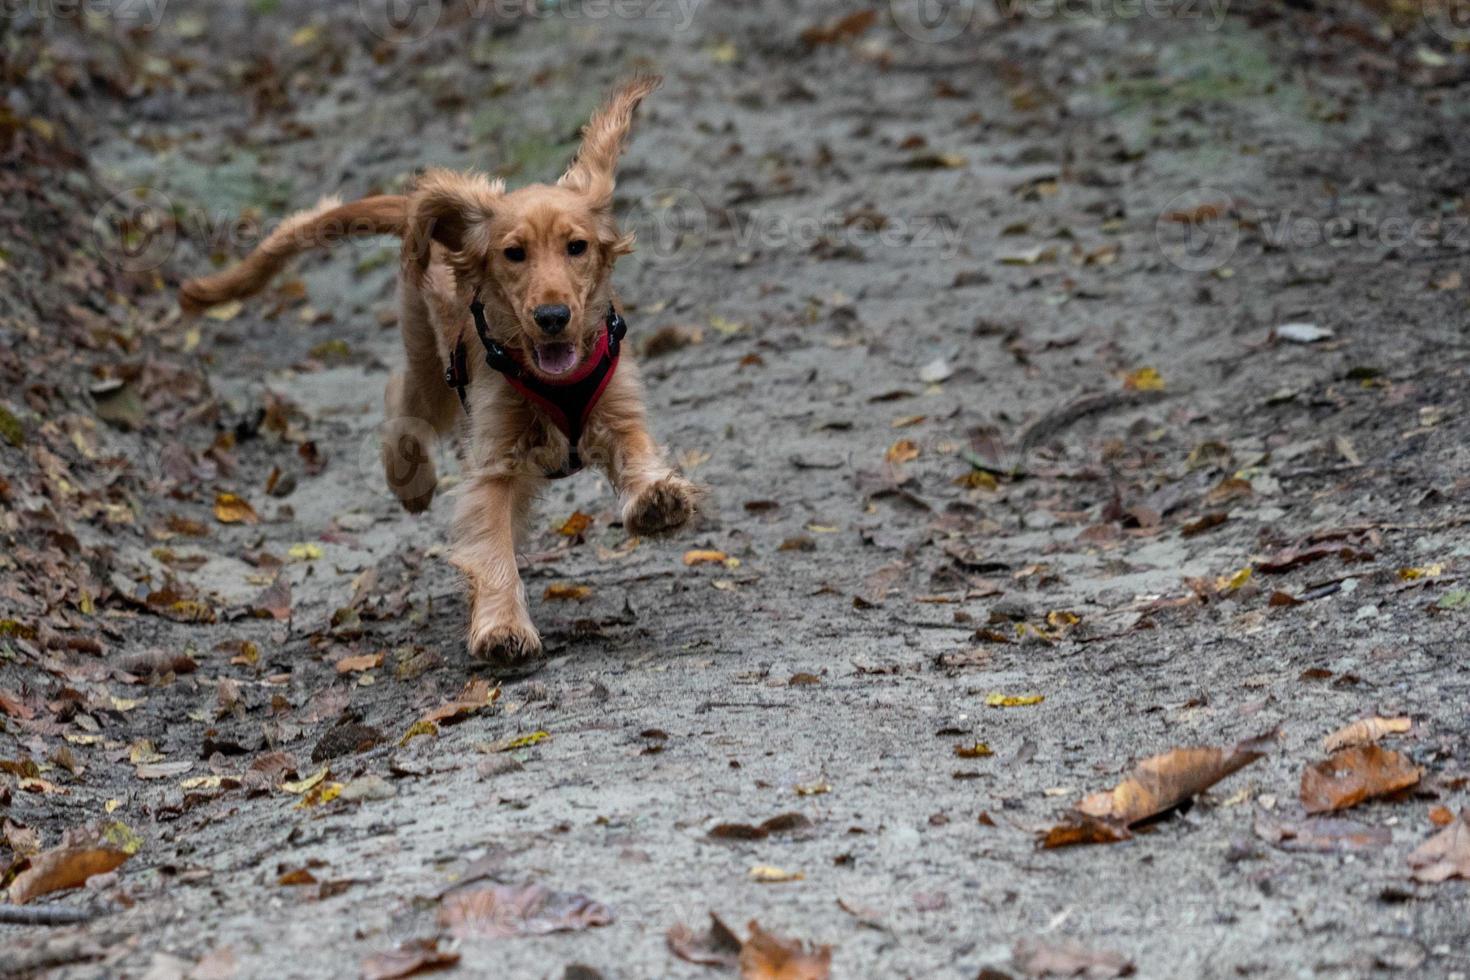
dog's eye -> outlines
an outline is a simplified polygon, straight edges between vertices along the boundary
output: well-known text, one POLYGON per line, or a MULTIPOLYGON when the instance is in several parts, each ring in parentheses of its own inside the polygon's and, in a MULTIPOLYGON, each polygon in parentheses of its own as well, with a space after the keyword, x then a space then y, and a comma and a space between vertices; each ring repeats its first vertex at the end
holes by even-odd
POLYGON ((512 262, 521 262, 525 260, 526 254, 524 248, 518 246, 506 247, 503 253, 506 259, 512 262))
POLYGON ((588 242, 579 239, 570 241, 567 246, 567 251, 570 256, 580 256, 586 251, 588 242))

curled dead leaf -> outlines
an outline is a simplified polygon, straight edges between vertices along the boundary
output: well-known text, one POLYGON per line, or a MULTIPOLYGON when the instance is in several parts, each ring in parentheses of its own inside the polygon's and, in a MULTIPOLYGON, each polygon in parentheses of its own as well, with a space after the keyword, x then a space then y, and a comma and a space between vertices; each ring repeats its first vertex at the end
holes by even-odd
POLYGON ((559 892, 538 884, 529 883, 516 886, 497 885, 451 892, 442 899, 438 916, 439 924, 458 938, 503 938, 519 935, 540 935, 554 932, 575 931, 607 925, 613 921, 613 914, 608 907, 582 894, 559 892))
POLYGON ((1401 753, 1370 745, 1346 749, 1304 770, 1301 780, 1300 798, 1308 813, 1319 813, 1346 809, 1371 798, 1391 794, 1416 785, 1424 772, 1401 753))
POLYGON ((1144 760, 1138 764, 1131 775, 1112 790, 1089 795, 1078 806, 1078 810, 1087 815, 1131 826, 1181 804, 1243 767, 1261 758, 1274 736, 1273 732, 1226 749, 1207 747, 1179 748, 1144 760))
POLYGON ((216 494, 213 510, 216 518, 220 523, 233 524, 237 523, 254 524, 259 523, 259 517, 250 504, 244 499, 233 493, 221 492, 216 494))
POLYGON ((1460 812, 1459 818, 1416 848, 1408 857, 1413 877, 1420 882, 1437 883, 1455 877, 1470 880, 1470 808, 1460 812))
POLYGON ((832 949, 827 945, 816 947, 763 930, 755 919, 747 924, 751 934, 741 948, 739 959, 741 980, 826 980, 830 975, 832 949))
POLYGON ((130 853, 126 850, 111 846, 98 845, 81 847, 65 846, 52 849, 29 859, 28 866, 16 876, 9 886, 9 901, 20 906, 36 897, 58 891, 79 887, 92 877, 113 871, 129 858, 130 853))
POLYGON ((1375 716, 1354 722, 1339 729, 1323 739, 1323 750, 1329 753, 1353 747, 1375 743, 1390 734, 1399 734, 1407 732, 1412 728, 1412 721, 1409 717, 1385 718, 1375 716))

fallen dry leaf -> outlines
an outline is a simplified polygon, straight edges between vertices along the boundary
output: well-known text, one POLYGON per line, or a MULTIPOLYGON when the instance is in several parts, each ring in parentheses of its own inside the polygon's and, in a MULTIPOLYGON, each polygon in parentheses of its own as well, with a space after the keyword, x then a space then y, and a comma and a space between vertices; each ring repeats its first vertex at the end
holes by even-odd
POLYGON ((1044 696, 1039 694, 1011 695, 996 692, 986 695, 985 704, 989 707, 1016 707, 1036 705, 1044 701, 1044 696))
POLYGON ((708 836, 718 839, 759 840, 774 834, 790 832, 811 826, 811 821, 800 813, 790 812, 773 817, 757 825, 738 823, 721 823, 710 830, 708 836))
POLYGON ((715 913, 710 913, 711 927, 703 934, 695 934, 691 928, 678 922, 667 931, 666 940, 671 951, 677 956, 691 963, 733 969, 738 967, 742 941, 715 913))
POLYGON ((443 897, 438 916, 439 924, 457 938, 503 938, 519 935, 538 935, 556 932, 581 930, 610 924, 614 920, 610 909, 584 895, 554 891, 541 885, 529 883, 517 886, 493 886, 455 891, 443 897))
POLYGON ((1282 850, 1293 852, 1331 853, 1379 850, 1392 842, 1392 833, 1388 828, 1372 826, 1341 818, 1297 816, 1280 818, 1262 812, 1257 814, 1254 827, 1256 835, 1282 850))
POLYGON ((543 596, 544 600, 584 600, 590 596, 593 589, 587 585, 582 585, 565 582, 555 582, 546 587, 543 596))
POLYGON ((740 951, 739 960, 741 980, 825 980, 829 977, 832 951, 830 946, 812 947, 798 940, 788 939, 763 930, 755 919, 748 923, 750 934, 740 951))
POLYGON ((462 720, 469 715, 493 704, 500 697, 500 687, 491 685, 489 679, 477 678, 469 681, 455 699, 429 711, 420 719, 420 723, 427 722, 436 725, 462 720))
POLYGON ((220 523, 233 524, 237 523, 254 524, 259 523, 259 517, 250 504, 244 499, 233 493, 220 492, 216 494, 213 510, 216 518, 220 523))
POLYGON ((920 448, 913 440, 901 439, 891 445, 885 453, 885 459, 891 463, 903 463, 912 461, 918 458, 920 454, 920 448))
POLYGON ((1133 964, 1124 955, 1110 951, 1091 949, 1073 941, 1026 938, 1017 942, 1012 953, 1014 964, 1023 974, 1034 977, 1055 976, 1067 977, 1108 978, 1131 975, 1134 971, 1133 964))
POLYGON ((363 980, 394 980, 420 973, 451 967, 459 962, 460 954, 456 952, 438 950, 438 938, 421 938, 405 942, 391 950, 367 957, 362 964, 363 980))
POLYGON ((372 654, 344 657, 336 662, 335 669, 340 674, 359 672, 375 669, 382 665, 385 655, 381 652, 372 654))
POLYGON ((1413 869, 1412 876, 1420 882, 1437 883, 1455 877, 1470 880, 1470 808, 1462 811, 1457 820, 1424 842, 1408 856, 1408 862, 1413 869))
POLYGON ((1132 838, 1132 834, 1122 824, 1078 813, 1072 815, 1066 820, 1048 830, 1038 843, 1043 849, 1053 849, 1077 845, 1112 843, 1132 838))
POLYGON ((769 865, 756 865, 749 870, 748 874, 751 880, 760 883, 780 883, 803 880, 805 876, 803 872, 797 871, 792 871, 769 865))
POLYGON ((85 847, 62 846, 42 853, 30 859, 27 868, 19 873, 9 886, 9 901, 20 906, 36 897, 58 891, 79 887, 92 877, 112 871, 123 864, 131 855, 128 851, 114 847, 100 845, 85 847))
POLYGON ((801 32, 800 38, 803 43, 812 47, 836 43, 860 36, 872 27, 878 18, 877 10, 867 9, 835 18, 807 28, 801 32))
POLYGON ((686 566, 694 566, 700 564, 712 563, 721 564, 725 563, 728 557, 726 553, 717 550, 695 549, 686 552, 683 557, 683 561, 686 566))
POLYGON ((581 536, 590 528, 594 521, 592 516, 579 511, 574 511, 558 529, 558 533, 564 536, 575 538, 581 536))
POLYGON ((1375 716, 1354 722, 1334 732, 1323 739, 1323 750, 1329 753, 1353 747, 1375 743, 1387 735, 1408 732, 1412 726, 1412 721, 1409 717, 1393 718, 1384 718, 1375 716))
POLYGON ((1156 368, 1152 367, 1142 367, 1128 374, 1124 380, 1124 387, 1128 390, 1144 392, 1151 391, 1161 391, 1165 389, 1166 385, 1164 380, 1156 368))
POLYGON ((1078 806, 1078 810, 1086 815, 1114 821, 1129 826, 1164 812, 1193 797, 1239 769, 1262 757, 1264 750, 1274 738, 1274 732, 1227 749, 1204 747, 1180 748, 1142 760, 1131 775, 1112 790, 1089 795, 1078 806))
POLYGON ((1308 813, 1319 813, 1346 809, 1371 798, 1391 794, 1415 785, 1419 782, 1423 771, 1402 754, 1371 745, 1346 749, 1306 769, 1301 777, 1300 798, 1308 813))

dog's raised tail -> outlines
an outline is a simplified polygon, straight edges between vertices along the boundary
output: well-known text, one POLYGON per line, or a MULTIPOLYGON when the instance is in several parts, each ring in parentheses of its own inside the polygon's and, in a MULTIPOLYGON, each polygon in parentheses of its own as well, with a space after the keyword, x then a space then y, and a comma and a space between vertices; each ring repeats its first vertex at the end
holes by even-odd
POLYGON ((404 235, 409 198, 399 195, 382 195, 359 199, 344 205, 336 196, 323 198, 316 206, 289 216, 246 258, 222 272, 185 281, 180 288, 180 305, 186 312, 195 313, 232 299, 247 297, 261 291, 291 258, 305 251, 332 246, 350 238, 374 235, 404 235))

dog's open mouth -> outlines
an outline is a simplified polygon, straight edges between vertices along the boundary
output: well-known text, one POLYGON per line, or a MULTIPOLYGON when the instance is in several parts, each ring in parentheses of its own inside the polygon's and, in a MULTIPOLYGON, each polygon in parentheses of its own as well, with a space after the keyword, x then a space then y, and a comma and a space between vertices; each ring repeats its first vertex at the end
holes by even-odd
POLYGON ((573 344, 562 342, 536 344, 532 354, 537 367, 546 374, 555 376, 567 373, 576 366, 579 357, 573 344))

